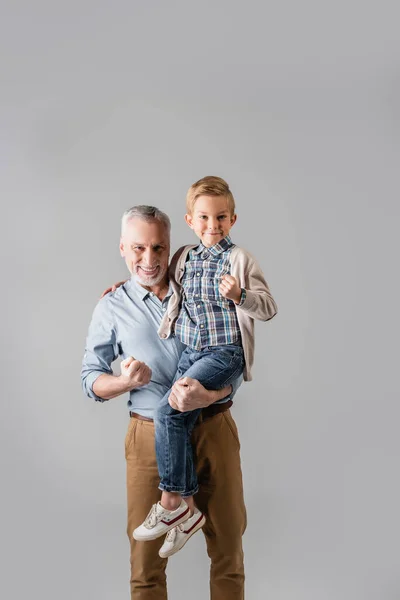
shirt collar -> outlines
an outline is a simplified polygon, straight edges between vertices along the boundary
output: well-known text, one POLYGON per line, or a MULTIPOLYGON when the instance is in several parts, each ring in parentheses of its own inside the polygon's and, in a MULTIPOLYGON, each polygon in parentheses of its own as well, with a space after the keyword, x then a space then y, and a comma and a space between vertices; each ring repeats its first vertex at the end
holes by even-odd
MULTIPOLYGON (((136 279, 132 275, 129 281, 125 284, 127 290, 131 290, 139 299, 143 301, 148 298, 151 294, 151 292, 138 283, 136 279)), ((173 292, 172 286, 170 282, 168 291, 164 299, 165 300, 171 296, 173 292)))
POLYGON ((206 248, 201 242, 198 247, 193 250, 194 254, 198 255, 205 251, 209 253, 214 256, 217 256, 223 252, 229 249, 229 248, 234 245, 229 235, 228 235, 216 244, 208 248, 206 248))
POLYGON ((139 299, 144 300, 147 298, 150 292, 147 290, 137 282, 134 276, 131 276, 130 280, 126 283, 127 290, 129 290, 133 292, 139 299))

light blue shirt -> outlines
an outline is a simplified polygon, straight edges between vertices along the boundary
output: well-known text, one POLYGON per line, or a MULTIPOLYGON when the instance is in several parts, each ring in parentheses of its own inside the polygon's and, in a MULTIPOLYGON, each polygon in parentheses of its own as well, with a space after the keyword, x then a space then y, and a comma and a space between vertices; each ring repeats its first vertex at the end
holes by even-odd
MULTIPOLYGON (((98 302, 93 314, 88 333, 81 374, 83 391, 90 397, 101 402, 105 401, 93 392, 94 381, 102 374, 113 374, 111 365, 118 356, 125 358, 132 356, 136 359, 144 362, 153 370, 150 383, 129 392, 128 409, 144 416, 153 417, 154 408, 170 388, 175 376, 180 355, 185 347, 176 336, 172 336, 166 339, 161 339, 157 332, 172 292, 171 287, 163 301, 159 300, 157 296, 147 290, 132 278, 115 291, 108 294, 98 302)), ((240 377, 233 386, 235 392, 242 381, 240 377)))

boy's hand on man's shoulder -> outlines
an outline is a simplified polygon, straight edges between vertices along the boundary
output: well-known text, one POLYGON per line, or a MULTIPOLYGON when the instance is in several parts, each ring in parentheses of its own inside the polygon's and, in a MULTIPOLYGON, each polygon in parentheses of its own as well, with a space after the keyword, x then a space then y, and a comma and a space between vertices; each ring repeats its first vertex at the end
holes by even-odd
POLYGON ((128 280, 123 280, 112 285, 114 286, 110 287, 103 291, 102 296, 101 294, 100 299, 110 292, 112 292, 116 291, 116 289, 124 284, 128 280))
POLYGON ((242 290, 236 278, 231 275, 223 275, 220 281, 219 290, 222 296, 233 301, 237 304, 239 304, 241 297, 242 290))

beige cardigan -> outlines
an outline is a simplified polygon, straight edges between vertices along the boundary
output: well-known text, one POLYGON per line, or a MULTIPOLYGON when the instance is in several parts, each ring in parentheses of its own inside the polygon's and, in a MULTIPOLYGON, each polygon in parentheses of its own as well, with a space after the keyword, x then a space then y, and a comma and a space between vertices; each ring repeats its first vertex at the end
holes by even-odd
MULTIPOLYGON (((234 246, 231 251, 230 264, 230 272, 238 281, 240 287, 246 289, 246 298, 241 306, 235 304, 244 353, 245 365, 243 376, 245 381, 252 380, 251 369, 254 359, 254 318, 265 322, 271 319, 277 314, 277 306, 271 294, 262 272, 254 257, 244 249, 234 246)), ((181 292, 180 284, 184 271, 185 264, 189 251, 197 245, 188 245, 180 248, 173 257, 169 269, 170 280, 174 293, 168 302, 168 309, 162 320, 158 333, 163 338, 167 338, 172 334, 174 323, 178 316, 180 308, 181 292)))

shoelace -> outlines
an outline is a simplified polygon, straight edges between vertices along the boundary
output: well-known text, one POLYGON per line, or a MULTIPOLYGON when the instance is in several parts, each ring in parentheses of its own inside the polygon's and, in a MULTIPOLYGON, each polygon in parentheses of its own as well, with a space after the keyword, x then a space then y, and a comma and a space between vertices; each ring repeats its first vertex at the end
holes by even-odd
POLYGON ((150 529, 156 526, 163 514, 163 512, 158 512, 157 509, 157 504, 154 504, 152 507, 143 524, 146 528, 150 529))
POLYGON ((184 531, 184 524, 182 523, 170 530, 167 534, 165 540, 169 542, 174 542, 176 535, 178 530, 182 532, 184 531))

